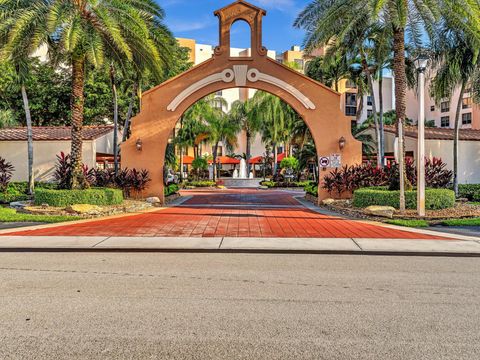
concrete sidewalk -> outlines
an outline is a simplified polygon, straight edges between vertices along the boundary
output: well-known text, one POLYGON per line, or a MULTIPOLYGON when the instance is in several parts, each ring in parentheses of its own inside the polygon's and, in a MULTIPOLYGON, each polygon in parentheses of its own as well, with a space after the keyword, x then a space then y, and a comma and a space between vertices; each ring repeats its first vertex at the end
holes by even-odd
POLYGON ((261 238, 215 237, 208 238, 194 237, 75 237, 58 236, 50 237, 4 236, 0 238, 0 251, 161 251, 183 251, 232 252, 282 252, 305 253, 392 254, 429 255, 451 255, 480 256, 480 240, 451 239, 441 240, 388 239, 348 238, 261 238))

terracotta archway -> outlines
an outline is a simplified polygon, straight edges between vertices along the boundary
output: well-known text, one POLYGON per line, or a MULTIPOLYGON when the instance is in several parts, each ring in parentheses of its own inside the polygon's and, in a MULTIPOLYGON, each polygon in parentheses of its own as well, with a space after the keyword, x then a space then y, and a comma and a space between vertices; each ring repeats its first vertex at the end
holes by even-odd
MULTIPOLYGON (((279 97, 293 107, 304 120, 311 131, 320 158, 329 158, 336 154, 340 155, 341 165, 361 163, 362 157, 362 144, 352 137, 350 120, 342 113, 340 105, 340 94, 325 86, 267 57, 267 50, 262 44, 262 18, 267 12, 242 0, 238 0, 230 5, 215 12, 220 21, 220 43, 215 50, 212 58, 144 93, 140 112, 132 121, 131 137, 122 146, 122 167, 149 169, 152 180, 145 192, 144 196, 157 196, 164 200, 163 167, 167 142, 177 121, 189 107, 200 99, 214 92, 230 88, 251 88, 266 91, 279 97), (249 57, 230 57, 230 28, 236 20, 244 20, 250 25, 252 50, 249 57), (344 148, 340 150, 339 141, 342 137, 346 140, 344 148), (138 141, 142 144, 140 151, 137 146, 138 141)), ((339 162, 321 167, 320 178, 326 175, 339 162)), ((329 196, 323 189, 319 188, 319 200, 329 196)))

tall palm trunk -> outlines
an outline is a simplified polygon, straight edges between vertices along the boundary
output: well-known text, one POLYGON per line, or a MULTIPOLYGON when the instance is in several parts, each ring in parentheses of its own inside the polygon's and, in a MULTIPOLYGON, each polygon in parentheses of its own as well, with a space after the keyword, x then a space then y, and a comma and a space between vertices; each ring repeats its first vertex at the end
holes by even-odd
POLYGON ((273 142, 272 145, 274 149, 274 157, 273 161, 274 163, 272 168, 273 170, 273 174, 271 175, 275 176, 277 171, 278 152, 278 150, 276 142, 273 142))
POLYGON ((26 119, 27 131, 27 137, 28 159, 28 191, 29 195, 33 195, 34 191, 34 183, 33 160, 34 162, 33 153, 33 137, 32 122, 30 110, 29 102, 25 86, 26 85, 22 84, 21 89, 22 96, 26 119))
POLYGON ((367 61, 365 56, 362 52, 362 67, 365 74, 366 75, 369 88, 369 91, 371 95, 372 103, 372 109, 375 127, 377 147, 377 168, 381 168, 381 157, 380 142, 381 144, 380 135, 380 131, 378 118, 376 106, 376 102, 374 89, 372 75, 369 69, 367 61))
POLYGON ((82 154, 83 138, 82 134, 84 113, 84 96, 85 58, 75 58, 72 62, 72 122, 71 135, 72 139, 71 146, 72 176, 72 182, 71 187, 74 189, 82 189, 87 186, 82 167, 82 154))
POLYGON ((458 198, 459 190, 458 172, 459 154, 459 136, 461 125, 461 116, 460 116, 463 100, 463 96, 465 91, 466 83, 464 80, 462 83, 458 101, 457 105, 455 121, 454 137, 453 152, 453 159, 454 163, 453 170, 453 183, 455 194, 458 198))
POLYGON ((125 120, 122 138, 122 142, 124 142, 127 140, 130 124, 131 118, 133 114, 133 107, 135 100, 137 97, 138 86, 138 82, 134 82, 132 89, 132 92, 127 113, 125 120))
POLYGON ((405 187, 407 181, 405 165, 405 152, 403 130, 404 122, 406 118, 406 95, 407 81, 405 67, 405 29, 394 27, 393 32, 394 37, 393 44, 394 52, 393 67, 395 82, 395 101, 397 120, 398 149, 400 182, 400 211, 404 212, 406 207, 405 200, 405 187))
POLYGON ((247 171, 247 175, 250 176, 251 166, 250 162, 251 154, 251 134, 249 130, 247 130, 246 133, 246 155, 247 171))
POLYGON ((213 154, 212 152, 213 162, 213 181, 216 181, 217 175, 217 160, 218 146, 219 142, 216 142, 213 148, 213 154))
POLYGON ((384 111, 383 88, 383 70, 384 69, 380 68, 379 73, 379 119, 380 145, 379 143, 380 148, 381 166, 384 167, 385 165, 385 146, 384 123, 384 111))
POLYGON ((113 117, 114 123, 113 143, 114 149, 114 173, 117 177, 119 168, 118 153, 118 97, 115 76, 115 69, 112 63, 110 67, 110 77, 112 86, 113 100, 114 113, 113 117))
POLYGON ((180 163, 180 181, 183 182, 183 178, 184 178, 183 174, 184 172, 183 170, 184 166, 184 162, 183 158, 184 154, 184 149, 182 144, 180 144, 180 163))

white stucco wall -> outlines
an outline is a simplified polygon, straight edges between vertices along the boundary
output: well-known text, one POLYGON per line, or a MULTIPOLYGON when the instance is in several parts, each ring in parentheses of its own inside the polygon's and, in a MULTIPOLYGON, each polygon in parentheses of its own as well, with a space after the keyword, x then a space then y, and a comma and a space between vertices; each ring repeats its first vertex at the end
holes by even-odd
MULTIPOLYGON (((36 181, 51 181, 54 170, 54 166, 56 161, 56 156, 61 152, 70 153, 71 149, 71 145, 70 141, 36 141, 34 144, 34 175, 36 181)), ((26 181, 28 177, 28 164, 27 141, 0 141, 0 155, 8 161, 12 163, 15 168, 13 176, 13 181, 26 181)), ((96 163, 96 151, 94 141, 83 141, 83 161, 89 168, 93 168, 96 163)))
MULTIPOLYGON (((459 148, 459 170, 458 168, 459 183, 466 184, 480 184, 480 141, 460 141, 459 148)), ((453 169, 453 140, 426 140, 425 144, 426 156, 430 158, 440 158, 447 164, 447 168, 451 170, 453 169)), ((406 137, 405 141, 406 151, 413 151, 415 159, 417 156, 417 139, 406 137)), ((385 147, 386 152, 393 152, 395 135, 390 133, 386 133, 385 141, 386 149, 385 147)))

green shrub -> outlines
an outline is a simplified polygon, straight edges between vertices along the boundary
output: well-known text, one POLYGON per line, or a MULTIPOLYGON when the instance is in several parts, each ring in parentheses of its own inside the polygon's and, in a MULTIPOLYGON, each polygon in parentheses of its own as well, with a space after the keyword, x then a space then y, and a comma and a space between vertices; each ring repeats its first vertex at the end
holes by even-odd
POLYGON ((191 181, 185 183, 185 186, 198 187, 214 187, 216 186, 216 182, 212 181, 191 181))
POLYGON ((462 198, 466 198, 471 201, 478 201, 478 197, 477 200, 474 199, 475 193, 480 193, 480 184, 459 184, 459 197, 462 198))
POLYGON ((308 195, 309 194, 315 197, 318 197, 318 184, 314 183, 308 183, 304 188, 304 189, 308 195))
POLYGON ((276 182, 272 181, 262 181, 260 184, 267 187, 272 188, 276 186, 276 182))
MULTIPOLYGON (((372 205, 389 206, 399 209, 399 202, 400 192, 396 190, 391 191, 383 187, 373 187, 371 188, 364 188, 356 190, 353 195, 353 204, 355 207, 364 208, 372 205)), ((426 209, 433 210, 449 208, 453 207, 455 204, 455 195, 452 190, 444 189, 426 189, 426 209)), ((415 209, 417 205, 417 192, 414 190, 410 191, 406 191, 405 193, 406 209, 415 209)))
POLYGON ((35 205, 47 204, 53 206, 62 207, 77 204, 106 205, 112 205, 121 204, 123 201, 123 196, 122 191, 118 189, 100 188, 95 188, 83 190, 58 190, 42 189, 40 188, 35 190, 35 205))
POLYGON ((170 184, 164 188, 164 194, 165 196, 169 196, 178 192, 179 190, 179 186, 176 184, 170 184))
POLYGON ((480 190, 477 190, 473 195, 472 200, 475 202, 480 202, 480 190))
POLYGON ((286 157, 281 161, 280 166, 281 169, 285 169, 289 168, 293 170, 297 170, 299 166, 299 161, 294 157, 286 157))
POLYGON ((400 219, 395 219, 393 220, 387 220, 386 223, 393 225, 408 227, 416 228, 427 227, 430 225, 427 221, 423 220, 400 219))

